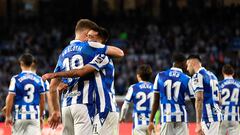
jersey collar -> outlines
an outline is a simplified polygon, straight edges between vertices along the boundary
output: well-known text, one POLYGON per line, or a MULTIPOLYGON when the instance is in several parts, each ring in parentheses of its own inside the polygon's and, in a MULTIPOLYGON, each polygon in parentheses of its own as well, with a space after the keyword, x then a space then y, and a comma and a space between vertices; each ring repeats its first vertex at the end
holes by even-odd
POLYGON ((32 71, 28 70, 23 70, 22 73, 34 73, 32 71))
POLYGON ((176 70, 182 72, 183 72, 182 69, 176 67, 172 67, 171 70, 176 70))
POLYGON ((233 79, 233 77, 231 76, 227 76, 229 77, 224 77, 224 79, 233 79))
POLYGON ((73 40, 69 43, 72 44, 78 42, 83 42, 79 40, 73 40))

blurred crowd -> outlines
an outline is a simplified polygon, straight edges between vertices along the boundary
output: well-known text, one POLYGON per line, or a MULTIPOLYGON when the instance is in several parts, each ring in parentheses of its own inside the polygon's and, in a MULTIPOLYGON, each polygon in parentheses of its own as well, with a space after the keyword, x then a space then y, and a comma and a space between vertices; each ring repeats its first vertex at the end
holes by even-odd
MULTIPOLYGON (((239 7, 219 10, 217 12, 207 12, 191 14, 185 11, 178 12, 178 14, 165 19, 150 19, 134 17, 126 17, 122 20, 114 18, 112 21, 107 21, 101 18, 96 19, 97 23, 108 29, 111 36, 108 43, 115 45, 124 50, 126 56, 122 59, 115 59, 116 72, 115 83, 116 94, 121 96, 125 94, 129 85, 136 82, 135 76, 137 65, 145 63, 150 64, 154 70, 153 80, 157 72, 171 68, 171 57, 174 52, 182 52, 187 55, 191 53, 195 53, 200 54, 203 60, 203 65, 207 68, 212 71, 222 80, 221 71, 223 64, 228 63, 232 64, 236 69, 236 78, 240 71, 240 16, 239 7)), ((15 23, 7 25, 8 29, 3 38, 0 39, 0 85, 1 87, 0 98, 5 99, 11 77, 20 71, 17 60, 18 56, 25 52, 29 52, 36 56, 38 60, 38 74, 41 75, 44 73, 53 71, 59 55, 61 51, 74 37, 74 26, 67 26, 58 22, 57 25, 45 23, 40 23, 35 21, 30 23, 15 23)), ((1 109, 5 102, 0 102, 1 109)))

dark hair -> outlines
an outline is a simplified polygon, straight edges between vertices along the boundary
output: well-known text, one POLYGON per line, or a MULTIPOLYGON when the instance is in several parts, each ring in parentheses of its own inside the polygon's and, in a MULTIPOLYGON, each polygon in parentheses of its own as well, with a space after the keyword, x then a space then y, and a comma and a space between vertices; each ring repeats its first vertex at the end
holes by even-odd
POLYGON ((30 67, 34 61, 35 57, 34 59, 34 56, 29 53, 24 53, 26 54, 22 54, 19 58, 18 61, 28 67, 30 67))
POLYGON ((199 55, 193 54, 192 54, 188 56, 187 60, 191 59, 195 59, 199 60, 200 63, 202 61, 199 55))
POLYGON ((234 73, 234 68, 229 64, 227 64, 223 66, 222 71, 223 73, 229 75, 233 75, 234 73))
POLYGON ((137 70, 137 74, 140 76, 143 81, 149 81, 151 79, 152 71, 151 67, 152 66, 148 65, 142 64, 144 65, 140 65, 137 70))
POLYGON ((37 59, 35 58, 34 57, 32 65, 32 69, 37 69, 37 59))
POLYGON ((174 53, 172 57, 172 62, 175 63, 182 63, 186 61, 186 56, 185 58, 184 54, 180 53, 174 53))
POLYGON ((98 30, 98 25, 94 22, 88 19, 80 19, 77 23, 76 28, 75 26, 75 31, 82 31, 86 29, 90 29, 96 31, 98 30))
POLYGON ((98 34, 103 41, 104 45, 106 43, 109 38, 109 34, 107 30, 105 28, 101 27, 99 27, 98 34))

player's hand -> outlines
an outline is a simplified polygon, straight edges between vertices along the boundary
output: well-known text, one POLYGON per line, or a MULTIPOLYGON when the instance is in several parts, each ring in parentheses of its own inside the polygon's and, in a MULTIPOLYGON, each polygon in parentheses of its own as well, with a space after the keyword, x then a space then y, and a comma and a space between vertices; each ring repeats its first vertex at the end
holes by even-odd
POLYGON ((40 129, 42 130, 43 129, 43 125, 44 121, 43 118, 40 118, 40 129))
POLYGON ((123 118, 119 120, 119 123, 121 123, 125 122, 125 119, 123 118))
POLYGON ((204 135, 204 133, 201 126, 201 123, 197 123, 196 126, 195 131, 196 135, 204 135))
POLYGON ((152 132, 155 132, 155 126, 153 122, 150 122, 148 128, 148 134, 151 135, 152 135, 152 132))
POLYGON ((55 74, 53 73, 47 73, 42 76, 43 81, 47 81, 46 80, 55 78, 55 74))
POLYGON ((6 117, 5 120, 5 125, 8 126, 12 126, 13 124, 11 117, 6 117))
POLYGON ((57 89, 59 92, 63 92, 64 91, 68 88, 68 85, 62 82, 58 85, 57 89))
POLYGON ((6 112, 6 106, 4 106, 1 111, 2 111, 4 116, 5 116, 6 112))
POLYGON ((50 116, 48 122, 50 126, 50 128, 54 128, 52 129, 58 128, 56 127, 60 124, 61 120, 61 116, 60 111, 53 111, 52 115, 50 116))

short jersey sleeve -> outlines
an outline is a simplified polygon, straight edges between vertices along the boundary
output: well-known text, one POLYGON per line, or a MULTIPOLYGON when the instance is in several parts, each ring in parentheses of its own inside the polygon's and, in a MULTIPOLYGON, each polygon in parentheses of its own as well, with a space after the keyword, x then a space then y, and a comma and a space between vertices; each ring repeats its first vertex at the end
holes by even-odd
POLYGON ((130 102, 132 101, 133 97, 133 86, 130 86, 126 95, 125 100, 125 101, 130 102))
POLYGON ((108 56, 107 56, 103 54, 98 54, 98 55, 94 57, 94 59, 88 64, 90 65, 96 69, 98 71, 105 67, 110 61, 108 56))
POLYGON ((193 75, 191 82, 192 80, 192 86, 195 93, 199 91, 204 91, 203 86, 203 78, 202 74, 196 73, 198 74, 194 74, 194 77, 193 75))
POLYGON ((46 92, 46 88, 45 83, 41 78, 41 82, 40 87, 41 85, 39 92, 41 93, 39 94, 44 94, 46 92))
POLYGON ((49 82, 46 80, 44 83, 45 90, 46 92, 49 91, 49 82))
POLYGON ((190 76, 189 79, 187 81, 187 93, 190 98, 194 98, 194 92, 191 80, 190 76))
POLYGON ((12 77, 10 82, 9 89, 9 93, 16 93, 16 81, 15 77, 12 77))
POLYGON ((103 44, 96 42, 88 42, 89 46, 96 49, 96 53, 99 54, 106 54, 107 50, 107 46, 103 44))
POLYGON ((62 59, 61 54, 58 59, 57 65, 56 66, 54 70, 54 72, 58 72, 66 70, 65 69, 63 65, 63 57, 62 59))
POLYGON ((153 87, 154 92, 160 93, 158 92, 160 92, 159 87, 159 74, 157 74, 157 77, 156 75, 153 87))

